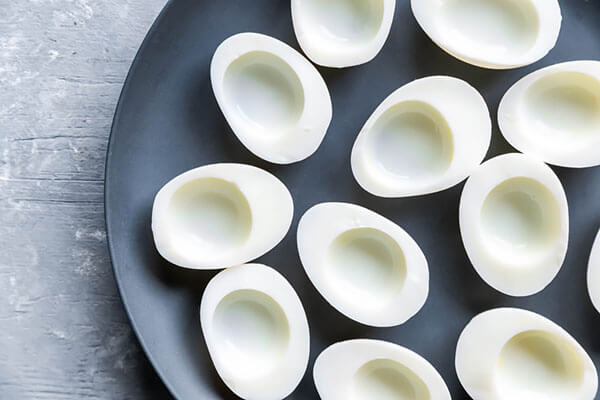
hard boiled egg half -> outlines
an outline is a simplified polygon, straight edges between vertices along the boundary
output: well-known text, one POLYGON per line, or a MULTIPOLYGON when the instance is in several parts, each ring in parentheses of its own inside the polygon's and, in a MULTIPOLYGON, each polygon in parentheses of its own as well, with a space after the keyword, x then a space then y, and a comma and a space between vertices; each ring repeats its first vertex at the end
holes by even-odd
POLYGON ((384 197, 401 197, 421 195, 439 191, 455 185, 466 178, 482 161, 490 144, 491 134, 491 121, 487 105, 479 92, 463 80, 447 76, 435 76, 415 80, 396 90, 381 103, 369 118, 358 135, 352 149, 351 162, 353 175, 361 187, 374 195, 384 197))
POLYGON ((586 352, 572 336, 552 321, 536 313, 516 308, 498 308, 478 314, 465 327, 459 338, 456 350, 455 366, 459 380, 469 395, 475 400, 593 400, 597 390, 597 374, 594 364, 586 352))
POLYGON ((395 0, 292 0, 291 5, 293 26, 299 43, 306 55, 315 63, 323 66, 340 68, 362 64, 368 62, 378 54, 387 39, 392 23, 395 7, 395 0))
POLYGON ((268 36, 256 33, 241 33, 230 37, 221 43, 216 50, 213 57, 210 70, 212 87, 218 104, 235 135, 255 155, 273 163, 286 164, 305 159, 316 151, 324 137, 332 117, 332 105, 328 89, 322 77, 313 65, 303 56, 287 44, 268 36))
POLYGON ((506 140, 519 151, 539 158, 548 163, 565 167, 587 167, 600 165, 600 84, 600 61, 573 61, 553 65, 536 71, 526 76, 513 85, 503 97, 498 110, 498 118, 499 126, 506 140))
POLYGON ((250 261, 267 252, 282 240, 289 229, 293 214, 293 204, 291 195, 285 185, 273 175, 261 169, 249 165, 221 163, 208 165, 187 171, 165 184, 156 195, 152 210, 152 230, 156 248, 163 257, 175 265, 195 269, 218 269, 250 261))
POLYGON ((519 153, 512 153, 495 157, 483 163, 466 182, 460 201, 459 214, 460 230, 464 246, 473 266, 485 282, 503 293, 514 296, 524 296, 534 294, 548 285, 557 274, 566 255, 569 226, 567 199, 559 179, 547 165, 538 160, 519 153))
POLYGON ((314 379, 317 390, 322 400, 450 400, 451 396, 445 383, 434 367, 426 360, 418 354, 408 349, 395 344, 378 340, 358 339, 335 343, 324 350, 315 361, 313 372, 314 379))
POLYGON ((201 299, 200 316, 203 335, 211 358, 219 375, 227 386, 239 397, 250 400, 276 400, 285 398, 294 390, 305 373, 309 355, 309 333, 307 319, 300 300, 292 287, 284 277, 272 268, 259 264, 247 264, 220 271, 208 284, 201 299))
POLYGON ((398 325, 412 317, 424 304, 428 295, 429 275, 427 262, 423 253, 415 241, 398 225, 378 214, 361 206, 347 203, 321 203, 310 208, 300 219, 297 234, 298 249, 301 261, 308 276, 316 288, 331 305, 343 314, 363 324, 380 327, 398 325))
POLYGON ((449 54, 467 63, 486 68, 497 69, 514 68, 530 64, 542 58, 555 46, 560 30, 562 17, 558 0, 411 0, 412 11, 418 23, 432 41, 449 54))
POLYGON ((600 312, 600 231, 599 231, 593 244, 588 264, 587 281, 588 293, 595 308, 600 312))

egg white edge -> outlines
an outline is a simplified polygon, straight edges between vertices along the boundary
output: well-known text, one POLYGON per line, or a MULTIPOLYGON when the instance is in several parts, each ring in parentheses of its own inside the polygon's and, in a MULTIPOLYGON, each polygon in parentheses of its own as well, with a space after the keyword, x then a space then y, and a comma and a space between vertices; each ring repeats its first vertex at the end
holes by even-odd
POLYGON ((196 269, 218 269, 245 263, 259 257, 273 248, 285 237, 291 225, 294 208, 292 196, 283 182, 265 170, 246 164, 224 163, 206 165, 186 171, 167 182, 157 193, 153 202, 151 227, 155 246, 161 256, 172 264, 185 268, 196 269), (236 254, 216 260, 211 261, 195 259, 194 255, 180 253, 173 243, 177 238, 173 237, 167 212, 171 198, 176 191, 184 185, 190 182, 202 178, 215 178, 224 180, 236 186, 247 199, 252 215, 252 227, 249 235, 243 246, 239 248, 236 254), (256 185, 256 179, 260 179, 262 184, 256 185), (265 191, 265 186, 270 188, 268 195, 265 191))
POLYGON ((390 198, 424 195, 448 189, 466 179, 485 157, 491 141, 491 118, 486 102, 478 91, 468 83, 460 79, 448 76, 430 76, 412 81, 402 86, 393 92, 377 106, 360 131, 353 145, 351 155, 351 168, 355 179, 362 188, 373 195, 390 198), (398 179, 385 172, 377 165, 378 161, 369 155, 369 134, 381 116, 390 108, 405 101, 418 101, 428 104, 438 111, 446 121, 452 133, 453 141, 453 156, 449 166, 440 179, 428 185, 410 189, 397 188, 396 182, 398 179), (469 109, 469 118, 461 118, 465 109, 469 109), (468 101, 457 101, 458 96, 463 96, 468 101))
POLYGON ((316 151, 324 138, 332 117, 332 102, 326 83, 318 71, 304 56, 287 44, 277 39, 260 33, 245 32, 233 35, 223 41, 216 49, 211 62, 210 69, 211 83, 214 95, 221 110, 233 132, 247 149, 259 157, 270 162, 280 164, 288 164, 304 160, 316 151), (224 80, 227 69, 235 60, 248 53, 256 51, 270 53, 287 63, 296 74, 302 86, 304 95, 304 102, 303 109, 294 129, 274 139, 262 139, 255 136, 244 120, 238 117, 236 112, 229 107, 224 90, 224 80))
POLYGON ((589 167, 600 165, 600 153, 595 142, 582 152, 570 152, 564 148, 557 149, 551 154, 539 150, 539 143, 531 138, 520 126, 519 112, 517 108, 521 106, 521 98, 531 86, 544 77, 563 72, 569 72, 582 73, 600 81, 600 61, 588 60, 577 60, 552 65, 539 69, 523 77, 510 87, 500 101, 497 118, 500 130, 505 139, 518 150, 526 154, 537 157, 550 164, 564 167, 579 168, 589 167))
POLYGON ((440 400, 450 400, 451 396, 445 382, 433 365, 419 354, 409 349, 387 341, 368 339, 353 339, 332 344, 322 351, 314 362, 313 377, 318 393, 323 400, 344 400, 348 399, 347 393, 348 387, 344 388, 343 385, 349 385, 350 379, 363 364, 379 359, 388 359, 400 363, 409 369, 423 381, 430 393, 431 399, 440 400), (333 369, 331 364, 335 364, 333 369))
POLYGON ((437 13, 431 10, 439 9, 441 2, 437 0, 411 0, 411 8, 417 22, 426 35, 439 47, 447 53, 461 61, 478 67, 490 69, 513 69, 531 64, 543 58, 554 48, 558 39, 562 22, 562 18, 560 6, 557 0, 528 0, 536 10, 539 24, 537 38, 534 46, 524 55, 511 61, 491 60, 481 59, 465 53, 458 46, 451 42, 443 40, 436 24, 437 13), (430 31, 433 26, 436 32, 430 31), (550 29, 555 26, 559 29, 550 29))
POLYGON ((583 364, 584 374, 582 389, 577 397, 569 400, 589 400, 593 399, 597 390, 598 378, 596 369, 591 359, 585 350, 567 331, 551 320, 534 312, 522 309, 509 307, 492 309, 481 313, 472 318, 464 328, 458 339, 455 356, 455 367, 457 375, 463 387, 472 398, 482 400, 501 400, 497 394, 494 380, 498 359, 505 344, 516 335, 525 331, 536 330, 547 332, 558 336, 564 339, 575 348, 583 364))
POLYGON ((310 29, 305 26, 304 18, 309 18, 302 12, 303 0, 291 0, 291 5, 292 23, 297 40, 301 48, 308 58, 316 64, 326 67, 339 68, 345 68, 360 65, 368 62, 375 58, 383 47, 389 35, 391 28, 396 5, 396 0, 382 0, 384 4, 382 20, 377 33, 373 39, 367 44, 362 46, 358 46, 350 51, 333 48, 327 48, 321 47, 322 43, 315 39, 311 39, 310 29))
POLYGON ((429 270, 425 255, 414 239, 403 229, 392 221, 366 208, 354 204, 329 202, 315 205, 305 212, 298 222, 297 243, 300 260, 309 279, 325 300, 338 311, 349 318, 366 325, 378 327, 396 326, 405 322, 416 314, 425 304, 429 290, 429 270), (402 288, 395 298, 385 309, 375 310, 358 310, 341 295, 332 290, 336 282, 329 282, 325 272, 327 252, 330 245, 340 234, 355 228, 375 228, 389 235, 399 246, 404 254, 406 266, 406 275, 402 288))
POLYGON ((281 274, 271 267, 261 264, 245 264, 223 270, 213 277, 206 287, 203 294, 200 307, 200 319, 202 332, 209 354, 218 374, 231 391, 240 397, 247 399, 258 399, 273 400, 286 398, 298 386, 307 369, 310 349, 310 338, 308 322, 302 303, 293 287, 281 274), (213 322, 212 317, 220 301, 231 292, 245 289, 256 290, 265 294, 273 299, 282 309, 287 319, 289 326, 289 340, 286 352, 272 373, 260 379, 242 380, 235 376, 228 373, 226 366, 227 360, 222 359, 214 349, 214 343, 220 339, 212 333, 213 322), (285 375, 285 379, 280 378, 285 375))
POLYGON ((528 296, 543 290, 555 277, 559 271, 565 258, 568 244, 569 228, 569 219, 567 198, 561 183, 553 171, 545 164, 538 160, 519 153, 508 153, 490 159, 485 162, 473 173, 464 186, 459 205, 459 226, 464 247, 473 267, 479 275, 488 285, 501 292, 513 296, 528 296), (545 258, 539 260, 533 267, 529 265, 527 269, 519 268, 512 268, 508 265, 497 264, 497 259, 493 259, 494 264, 487 263, 488 254, 479 227, 481 209, 489 193, 498 185, 508 179, 522 177, 534 179, 546 187, 552 194, 558 205, 560 211, 561 227, 560 234, 554 247, 554 251, 545 258), (530 280, 524 280, 525 272, 530 272, 530 280), (551 269, 547 267, 548 263, 552 265, 551 269))
POLYGON ((600 230, 599 230, 593 243, 588 263, 587 278, 586 276, 588 293, 593 304, 596 310, 600 313, 600 230))

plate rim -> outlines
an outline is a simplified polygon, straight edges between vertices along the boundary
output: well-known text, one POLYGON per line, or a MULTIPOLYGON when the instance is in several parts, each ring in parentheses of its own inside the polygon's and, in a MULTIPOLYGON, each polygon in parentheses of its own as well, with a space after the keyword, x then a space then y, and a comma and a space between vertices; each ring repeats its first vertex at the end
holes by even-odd
MULTIPOLYGON (((115 262, 116 257, 115 250, 116 245, 109 231, 116 224, 108 222, 114 211, 108 205, 107 200, 112 192, 109 187, 112 182, 108 173, 111 168, 111 155, 114 149, 113 143, 116 139, 117 126, 122 117, 125 93, 129 91, 134 76, 141 66, 141 55, 150 45, 161 25, 167 18, 167 14, 176 5, 182 3, 175 0, 167 0, 145 34, 131 62, 116 103, 107 143, 103 181, 104 185, 103 195, 104 205, 104 223, 107 239, 107 246, 109 254, 109 258, 120 297, 130 324, 147 358, 170 395, 177 400, 183 398, 172 381, 167 380, 167 373, 153 354, 149 351, 150 345, 146 343, 140 329, 133 317, 122 280, 123 271, 117 269, 115 262)), ((535 306, 522 304, 514 306, 539 312, 535 306)), ((486 156, 491 158, 489 153, 494 143, 492 142, 486 156)), ((497 130, 496 138, 503 138, 497 130)), ((447 73, 452 76, 460 76, 447 73)), ((486 91, 482 88, 481 93, 486 91)), ((561 269, 565 266, 563 262, 561 269)))
POLYGON ((159 377, 161 382, 166 388, 172 397, 179 400, 180 396, 177 393, 174 386, 166 379, 165 375, 149 350, 142 335, 140 333, 136 323, 129 308, 128 302, 121 283, 120 273, 115 266, 113 251, 114 252, 109 220, 111 212, 107 200, 109 196, 109 176, 108 172, 111 165, 111 152, 115 136, 116 126, 121 115, 124 95, 128 90, 131 83, 132 77, 139 66, 141 53, 145 50, 167 13, 175 4, 176 0, 168 0, 165 4, 150 26, 137 50, 128 70, 116 104, 108 139, 105 157, 104 176, 103 182, 104 188, 103 194, 104 208, 104 223, 107 240, 107 245, 111 267, 121 301, 131 327, 146 357, 159 377))

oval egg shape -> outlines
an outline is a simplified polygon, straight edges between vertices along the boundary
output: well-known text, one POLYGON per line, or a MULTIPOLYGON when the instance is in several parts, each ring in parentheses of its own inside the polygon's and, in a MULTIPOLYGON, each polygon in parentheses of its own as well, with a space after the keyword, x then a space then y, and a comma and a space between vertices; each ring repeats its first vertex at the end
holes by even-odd
POLYGON ((554 322, 534 312, 515 308, 499 308, 484 312, 476 316, 466 325, 459 338, 456 350, 455 366, 458 377, 463 387, 474 400, 512 400, 516 399, 549 400, 593 400, 597 390, 597 374, 594 364, 586 352, 572 336, 554 322))
POLYGON ((266 253, 281 241, 289 229, 293 215, 293 203, 291 195, 285 185, 273 175, 259 168, 244 164, 222 163, 207 165, 187 171, 174 178, 162 187, 155 197, 152 212, 152 229, 155 246, 163 258, 178 266, 194 269, 217 269, 248 262, 266 253))
POLYGON ((285 278, 271 267, 259 264, 247 264, 225 269, 213 277, 206 287, 201 300, 200 317, 202 332, 211 358, 218 374, 231 391, 241 398, 251 400, 276 400, 285 398, 294 390, 302 378, 307 368, 309 353, 309 330, 306 316, 300 300, 293 288, 285 278))
POLYGON ((366 122, 357 137, 352 150, 351 161, 353 175, 361 187, 372 194, 382 197, 403 197, 427 194, 443 190, 455 185, 466 178, 482 161, 488 149, 491 138, 491 121, 486 103, 476 89, 460 79, 444 76, 433 76, 412 81, 393 92, 380 104, 366 122))
POLYGON ((558 272, 565 257, 568 243, 569 221, 567 199, 561 183, 552 170, 543 162, 519 153, 499 155, 483 163, 466 182, 460 199, 459 218, 460 231, 465 249, 473 266, 483 280, 498 291, 514 296, 526 296, 539 292, 551 282, 558 272))
POLYGON ((210 70, 212 88, 218 104, 232 130, 237 137, 252 153, 272 163, 285 164, 296 162, 308 157, 316 151, 323 139, 332 117, 332 105, 328 89, 322 77, 313 65, 303 56, 287 44, 268 36, 256 33, 240 33, 230 37, 220 44, 213 55, 210 70))
POLYGON ((291 5, 293 25, 297 40, 305 54, 314 62, 322 66, 341 68, 363 64, 373 59, 379 52, 383 46, 390 32, 395 8, 395 0, 292 0, 291 5))
POLYGON ((526 154, 534 156, 550 164, 566 167, 588 167, 600 165, 600 151, 597 150, 600 145, 600 61, 573 61, 553 65, 538 70, 522 78, 511 87, 502 98, 498 112, 498 121, 501 132, 509 143, 518 150, 526 154))
POLYGON ((588 292, 592 303, 598 312, 600 312, 600 231, 599 231, 594 241, 588 262, 587 283, 588 292))
POLYGON ((423 400, 450 400, 451 396, 443 379, 434 367, 425 359, 418 354, 406 348, 392 343, 379 340, 363 339, 356 339, 336 343, 328 347, 320 353, 315 362, 313 373, 315 384, 321 400, 383 400, 400 399, 423 400))
POLYGON ((464 62, 484 68, 497 69, 514 68, 530 64, 542 58, 555 46, 559 34, 562 18, 558 0, 411 0, 411 8, 418 23, 430 39, 446 52, 464 62))
POLYGON ((310 280, 323 297, 337 310, 348 317, 363 324, 378 327, 394 326, 403 323, 419 311, 427 299, 429 284, 429 274, 426 258, 416 242, 398 225, 378 214, 361 206, 347 203, 321 203, 310 208, 300 219, 297 232, 298 250, 302 264, 310 280))

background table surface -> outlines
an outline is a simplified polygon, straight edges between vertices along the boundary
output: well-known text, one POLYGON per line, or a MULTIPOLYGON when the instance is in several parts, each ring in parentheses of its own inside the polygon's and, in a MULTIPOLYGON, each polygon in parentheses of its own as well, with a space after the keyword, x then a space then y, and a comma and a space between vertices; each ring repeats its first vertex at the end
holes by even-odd
POLYGON ((128 68, 145 34, 167 0, 13 0, 0 3, 0 399, 161 399, 170 397, 142 352, 127 320, 113 277, 106 244, 103 205, 104 157, 113 114, 128 68))
POLYGON ((126 75, 136 51, 153 21, 167 0, 0 0, 0 400, 41 399, 170 399, 168 393, 144 355, 132 331, 116 287, 108 254, 104 224, 103 195, 104 158, 114 110, 126 75))

